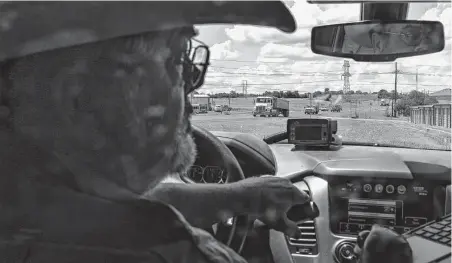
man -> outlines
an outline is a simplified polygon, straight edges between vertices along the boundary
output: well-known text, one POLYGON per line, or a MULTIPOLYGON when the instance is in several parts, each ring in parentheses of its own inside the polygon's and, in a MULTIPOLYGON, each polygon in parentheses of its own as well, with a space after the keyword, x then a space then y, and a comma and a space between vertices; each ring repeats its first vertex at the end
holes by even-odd
POLYGON ((278 230, 290 235, 296 232, 296 223, 288 220, 285 213, 292 205, 307 202, 310 198, 284 179, 268 177, 248 179, 226 185, 206 185, 190 186, 169 183, 156 187, 167 175, 181 172, 191 165, 196 154, 189 123, 190 107, 186 102, 186 96, 192 89, 188 44, 195 35, 192 25, 206 23, 236 23, 273 26, 287 32, 295 31, 295 23, 291 14, 281 2, 221 2, 10 2, 1 4, 0 38, 2 123, 1 154, 3 176, 0 183, 0 257, 7 262, 245 262, 245 260, 204 231, 189 225, 205 226, 236 214, 250 214, 278 230), (194 213, 195 206, 203 208, 201 216, 194 213))
MULTIPOLYGON (((367 24, 349 26, 345 26, 345 34, 347 39, 352 41, 345 41, 344 52, 349 52, 359 54, 386 54, 405 53, 417 51, 423 51, 428 49, 428 45, 425 39, 427 34, 423 34, 421 26, 410 25, 406 25, 402 23, 390 23, 386 24, 367 24)), ((440 41, 435 42, 439 43, 440 41)))
POLYGON ((385 33, 386 31, 386 27, 382 25, 368 24, 358 25, 344 26, 345 36, 346 40, 344 46, 344 52, 348 52, 358 54, 379 54, 384 53, 386 49, 388 44, 389 35, 385 33))

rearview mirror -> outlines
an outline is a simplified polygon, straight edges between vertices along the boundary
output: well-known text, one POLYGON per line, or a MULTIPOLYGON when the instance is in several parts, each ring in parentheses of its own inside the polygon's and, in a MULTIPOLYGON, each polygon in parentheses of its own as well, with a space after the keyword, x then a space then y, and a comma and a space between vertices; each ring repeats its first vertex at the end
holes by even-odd
POLYGON ((390 22, 370 21, 320 26, 312 28, 311 43, 311 49, 313 53, 337 57, 350 58, 356 61, 379 62, 394 61, 398 58, 416 56, 434 53, 442 51, 445 45, 444 34, 444 29, 441 22, 433 21, 392 21, 390 22))
MULTIPOLYGON (((393 3, 396 1, 392 0, 307 0, 308 3, 313 4, 343 4, 360 3, 358 4, 365 3, 393 3)), ((405 0, 402 2, 409 3, 416 3, 435 2, 439 3, 443 2, 444 3, 450 3, 450 1, 448 0, 405 0)))

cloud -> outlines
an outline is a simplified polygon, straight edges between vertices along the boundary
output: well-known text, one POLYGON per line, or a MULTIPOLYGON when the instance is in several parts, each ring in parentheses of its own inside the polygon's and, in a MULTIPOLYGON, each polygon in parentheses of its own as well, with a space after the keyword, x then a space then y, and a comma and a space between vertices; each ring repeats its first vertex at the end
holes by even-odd
POLYGON ((312 27, 323 24, 328 24, 349 21, 353 21, 357 20, 359 12, 359 5, 355 4, 349 5, 328 5, 324 7, 317 5, 307 3, 307 1, 294 1, 290 8, 289 8, 296 19, 298 30, 292 34, 287 34, 275 29, 252 26, 248 26, 238 25, 226 30, 226 33, 232 40, 240 42, 249 42, 254 44, 275 43, 284 43, 288 44, 295 43, 301 43, 310 40, 311 32, 312 27))
POLYGON ((217 59, 221 60, 228 59, 235 59, 239 57, 240 57, 240 52, 239 52, 233 48, 232 40, 228 40, 222 43, 216 44, 214 44, 211 48, 210 46, 211 55, 211 59, 217 59))

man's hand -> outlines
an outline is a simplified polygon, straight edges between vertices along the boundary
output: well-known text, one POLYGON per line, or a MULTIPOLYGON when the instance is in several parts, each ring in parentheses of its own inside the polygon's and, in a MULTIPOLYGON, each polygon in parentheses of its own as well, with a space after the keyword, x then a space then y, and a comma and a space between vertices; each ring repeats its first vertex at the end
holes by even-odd
POLYGON ((240 190, 241 195, 247 198, 250 203, 250 217, 260 220, 268 226, 289 236, 295 236, 300 233, 296 223, 288 219, 286 214, 292 206, 305 203, 310 201, 310 197, 307 193, 300 191, 287 179, 276 177, 265 177, 256 177, 250 178, 234 183, 240 190))
POLYGON ((413 257, 410 245, 404 237, 391 230, 375 224, 370 231, 364 231, 359 233, 356 247, 355 248, 355 253, 358 257, 360 263, 413 263, 413 257))

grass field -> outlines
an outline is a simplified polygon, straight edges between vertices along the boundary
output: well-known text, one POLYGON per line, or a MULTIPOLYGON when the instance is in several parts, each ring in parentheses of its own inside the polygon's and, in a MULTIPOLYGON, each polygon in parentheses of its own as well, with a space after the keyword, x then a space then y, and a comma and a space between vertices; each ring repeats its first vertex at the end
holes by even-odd
MULTIPOLYGON (((439 149, 450 149, 451 139, 450 129, 443 129, 410 123, 406 119, 385 117, 384 113, 387 107, 382 107, 378 106, 378 101, 368 100, 362 100, 357 106, 356 110, 359 115, 359 119, 353 119, 349 118, 354 109, 350 103, 341 103, 343 107, 343 111, 339 113, 326 112, 322 112, 318 115, 313 115, 313 117, 331 117, 338 120, 338 134, 342 136, 344 141, 383 143, 416 148, 439 149)), ((232 111, 230 115, 213 112, 192 116, 192 123, 212 131, 225 131, 249 133, 261 137, 274 133, 286 130, 287 118, 281 117, 268 118, 264 117, 252 117, 251 112, 253 105, 253 98, 231 99, 230 104, 232 108, 241 109, 237 111, 232 111)), ((309 99, 290 99, 290 118, 309 118, 309 115, 304 114, 304 106, 309 104, 309 99)), ((216 99, 215 104, 228 104, 228 99, 216 99)))

